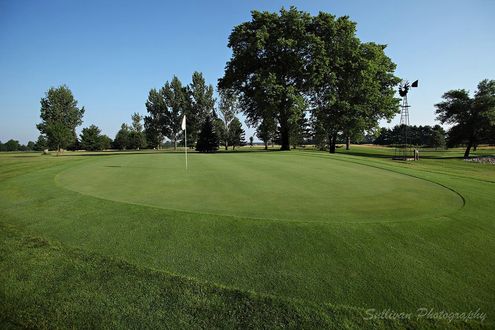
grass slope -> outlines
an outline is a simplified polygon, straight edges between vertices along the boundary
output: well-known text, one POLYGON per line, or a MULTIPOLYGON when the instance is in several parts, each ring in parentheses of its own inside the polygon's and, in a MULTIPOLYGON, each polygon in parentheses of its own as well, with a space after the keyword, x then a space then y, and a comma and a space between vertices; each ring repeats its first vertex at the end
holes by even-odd
POLYGON ((0 224, 0 250, 2 257, 0 261, 0 326, 5 329, 10 328, 186 328, 190 329, 221 328, 327 328, 337 329, 358 328, 367 329, 394 328, 481 329, 482 324, 471 321, 465 322, 419 318, 389 320, 385 319, 363 320, 367 313, 360 309, 323 304, 323 305, 256 294, 195 281, 190 279, 135 266, 120 260, 101 256, 72 248, 21 232, 14 227, 0 224))
MULTIPOLYGON (((96 255, 103 260, 110 257, 157 276, 170 276, 159 272, 164 271, 208 281, 208 287, 235 292, 245 292, 218 287, 215 283, 230 287, 294 299, 308 310, 308 320, 334 318, 336 311, 327 311, 328 303, 356 307, 346 308, 342 318, 337 318, 339 324, 361 325, 363 308, 390 308, 397 311, 413 311, 421 306, 459 312, 480 309, 488 315, 485 325, 493 324, 494 288, 494 225, 492 220, 494 192, 493 186, 494 172, 490 165, 468 164, 456 159, 426 160, 413 164, 392 162, 380 157, 381 153, 363 148, 357 151, 368 156, 332 155, 313 152, 293 152, 283 160, 288 163, 341 163, 348 167, 401 173, 439 183, 461 194, 466 204, 463 208, 447 215, 408 222, 372 222, 366 223, 269 221, 223 215, 190 213, 111 201, 66 190, 54 183, 77 167, 83 168, 102 161, 99 157, 27 157, 1 156, 0 185, 0 221, 14 226, 20 232, 31 232, 46 239, 63 242, 58 251, 76 251, 80 254, 96 255)), ((30 255, 16 243, 3 240, 2 255, 13 256, 2 260, 2 276, 9 279, 11 286, 2 288, 2 292, 10 294, 1 307, 13 311, 14 301, 23 295, 22 285, 15 281, 35 265, 27 261, 26 268, 19 267, 25 260, 12 251, 30 255)), ((49 292, 42 286, 25 297, 24 309, 36 315, 37 298, 49 292)), ((108 293, 124 308, 129 303, 116 288, 102 294, 105 298, 108 293)), ((74 262, 64 254, 46 263, 53 266, 63 263, 72 268, 74 262)), ((300 317, 291 321, 278 310, 273 310, 288 324, 316 325, 300 317)), ((63 298, 65 289, 51 303, 56 313, 63 313, 63 308, 53 302, 63 298)), ((295 301, 282 299, 280 303, 294 307, 295 301)), ((188 317, 168 318, 172 325, 188 317)), ((85 288, 74 292, 75 296, 94 290, 85 288)), ((119 270, 108 270, 107 275, 119 277, 119 270)), ((260 299, 257 294, 247 294, 245 300, 260 299)), ((260 324, 271 319, 265 315, 259 317, 260 324)), ((143 299, 153 299, 153 293, 142 294, 143 299)), ((57 279, 64 279, 68 271, 61 271, 57 279)), ((198 323, 208 316, 209 312, 197 317, 198 323)), ((231 302, 219 309, 226 314, 231 302)), ((114 321, 119 318, 117 310, 109 319, 114 321)), ((17 313, 12 319, 19 320, 24 318, 17 313)), ((75 285, 69 276, 66 285, 75 285)), ((207 299, 202 302, 207 305, 211 302, 207 299)), ((249 153, 247 157, 260 157, 249 153)), ((145 155, 124 156, 141 157, 145 155)))

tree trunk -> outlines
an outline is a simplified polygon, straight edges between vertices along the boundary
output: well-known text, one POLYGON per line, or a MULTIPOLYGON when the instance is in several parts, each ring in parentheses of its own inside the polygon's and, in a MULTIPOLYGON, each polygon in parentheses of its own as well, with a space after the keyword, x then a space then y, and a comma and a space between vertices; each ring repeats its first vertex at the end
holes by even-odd
POLYGON ((264 149, 267 150, 268 148, 268 141, 264 141, 264 149))
POLYGON ((469 158, 470 150, 472 146, 472 144, 470 141, 467 145, 464 155, 464 159, 465 159, 469 158))
POLYGON ((289 129, 289 125, 287 120, 282 120, 280 123, 281 143, 281 150, 290 150, 290 140, 289 129))
POLYGON ((351 140, 349 136, 346 138, 346 150, 350 150, 350 140, 351 140))
POLYGON ((333 154, 336 152, 336 138, 337 138, 336 134, 329 136, 329 152, 333 154))
POLYGON ((474 144, 473 147, 473 151, 476 152, 477 150, 477 144, 474 144))
POLYGON ((225 150, 228 150, 228 143, 226 140, 225 145, 225 150))
POLYGON ((175 134, 174 137, 174 152, 177 148, 177 138, 175 134))

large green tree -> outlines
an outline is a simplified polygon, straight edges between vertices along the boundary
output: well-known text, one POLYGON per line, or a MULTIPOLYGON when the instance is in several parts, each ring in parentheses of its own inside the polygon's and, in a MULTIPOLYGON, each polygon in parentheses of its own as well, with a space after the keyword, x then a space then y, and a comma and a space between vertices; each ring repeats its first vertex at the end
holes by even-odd
MULTIPOLYGON (((172 141, 175 150, 177 147, 177 143, 179 139, 179 135, 182 131, 181 127, 183 115, 190 109, 191 105, 187 87, 183 86, 180 80, 175 75, 169 84, 167 81, 161 91, 164 97, 167 108, 168 126, 168 133, 167 137, 172 141)), ((188 123, 190 119, 194 121, 194 118, 187 118, 188 123)))
MULTIPOLYGON (((169 138, 172 142, 175 150, 177 148, 177 144, 181 130, 182 116, 190 110, 191 104, 188 89, 184 87, 178 77, 174 75, 170 83, 168 80, 160 90, 152 89, 150 90, 148 98, 146 102, 146 106, 148 114, 144 119, 146 135, 149 143, 156 146, 160 145, 164 137, 169 138)), ((196 125, 196 118, 191 114, 189 119, 196 125)), ((196 95, 200 94, 197 90, 196 95)))
POLYGON ((348 139, 352 136, 361 135, 365 131, 376 127, 380 119, 390 119, 398 112, 399 99, 394 97, 394 88, 400 80, 394 75, 395 65, 384 53, 385 46, 372 43, 363 43, 356 37, 356 23, 352 22, 346 16, 337 18, 327 13, 320 13, 314 18, 311 29, 324 45, 327 65, 323 66, 324 79, 315 82, 312 97, 314 108, 313 114, 318 122, 319 127, 324 130, 328 138, 329 151, 334 154, 337 140, 340 135, 348 139))
POLYGON ((304 99, 304 92, 309 91, 314 83, 321 78, 321 69, 324 65, 323 49, 322 44, 308 29, 312 20, 310 15, 292 7, 288 10, 283 9, 278 13, 253 11, 251 21, 243 23, 235 27, 229 38, 228 46, 232 49, 232 57, 227 64, 224 77, 219 80, 219 89, 232 89, 240 98, 240 107, 246 116, 250 124, 262 123, 274 117, 278 124, 281 137, 281 149, 290 150, 290 132, 294 117, 299 118, 302 110, 300 106, 304 99))
POLYGON ((453 125, 448 132, 448 139, 449 145, 466 144, 466 149, 463 158, 468 158, 472 147, 489 140, 494 129, 495 123, 495 80, 491 80, 485 79, 478 84, 478 88, 473 97, 470 97, 469 92, 464 89, 452 90, 445 93, 442 97, 445 101, 436 104, 436 110, 437 118, 441 123, 453 125))
POLYGON ((163 95, 162 90, 159 91, 153 88, 149 93, 148 98, 145 104, 148 114, 148 115, 144 117, 144 121, 145 133, 148 143, 158 149, 159 148, 164 137, 169 135, 169 131, 167 107, 163 95))
POLYGON ((242 129, 242 124, 240 120, 236 117, 235 116, 229 124, 228 133, 228 142, 232 147, 233 150, 235 150, 235 147, 245 145, 245 132, 243 128, 242 129))
POLYGON ((59 151, 75 141, 76 135, 75 131, 76 127, 82 124, 82 118, 84 114, 84 107, 79 108, 75 99, 70 89, 67 86, 63 85, 57 88, 51 87, 41 101, 41 112, 40 116, 42 121, 37 127, 43 135, 46 135, 50 147, 55 147, 59 151))
POLYGON ((198 135, 206 119, 207 118, 213 116, 215 102, 213 85, 207 85, 202 73, 195 71, 192 76, 192 81, 187 89, 190 102, 186 110, 187 118, 187 131, 188 135, 187 140, 189 145, 194 145, 198 139, 198 135))
POLYGON ((60 151, 68 146, 69 144, 74 142, 74 132, 62 122, 54 121, 48 123, 44 128, 44 132, 48 137, 49 145, 57 150, 57 155, 59 155, 60 151))

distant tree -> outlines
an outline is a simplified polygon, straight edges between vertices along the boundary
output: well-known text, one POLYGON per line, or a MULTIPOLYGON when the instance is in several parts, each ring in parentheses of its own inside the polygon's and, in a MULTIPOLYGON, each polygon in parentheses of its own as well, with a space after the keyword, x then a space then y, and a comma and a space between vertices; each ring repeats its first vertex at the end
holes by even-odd
POLYGON ((433 133, 431 137, 430 143, 431 147, 435 148, 436 149, 440 148, 444 148, 446 144, 445 138, 445 134, 439 130, 433 130, 433 133))
POLYGON ((139 113, 133 113, 131 116, 132 124, 131 129, 137 132, 142 132, 143 130, 143 126, 142 122, 143 118, 139 113))
POLYGON ((81 148, 80 142, 79 142, 76 131, 74 129, 72 132, 71 142, 67 145, 65 149, 73 151, 80 150, 81 148))
POLYGON ((305 141, 310 135, 309 123, 308 119, 304 114, 304 112, 302 112, 299 118, 293 118, 293 122, 291 124, 290 139, 293 150, 299 145, 304 145, 305 141))
POLYGON ((133 130, 131 130, 129 134, 128 147, 130 149, 134 149, 138 150, 145 147, 146 145, 146 140, 144 134, 141 132, 137 132, 133 130))
MULTIPOLYGON (((439 124, 432 127, 428 125, 422 126, 410 125, 407 129, 407 138, 408 144, 421 147, 428 147, 439 148, 445 146, 445 131, 439 124)), ((404 137, 404 126, 397 125, 391 129, 386 128, 382 128, 378 131, 373 143, 381 145, 394 145, 403 143, 404 137)))
POLYGON ((226 151, 227 149, 228 151, 229 141, 228 129, 225 125, 222 119, 217 116, 215 111, 212 121, 213 121, 213 123, 214 129, 219 139, 219 145, 223 145, 226 151))
POLYGON ((120 130, 118 131, 114 140, 114 148, 122 150, 129 148, 130 133, 131 131, 130 127, 126 124, 124 122, 121 126, 120 130))
POLYGON ((472 99, 468 91, 463 89, 447 91, 442 97, 444 101, 435 105, 437 109, 436 114, 438 115, 437 119, 443 124, 449 124, 453 125, 448 133, 448 141, 450 145, 459 144, 466 144, 466 149, 464 154, 464 158, 468 158, 472 147, 484 142, 490 138, 490 134, 495 124, 495 80, 489 80, 485 79, 478 84, 478 88, 472 99))
POLYGON ((215 102, 213 95, 214 90, 212 85, 207 85, 203 76, 202 73, 195 71, 192 76, 192 83, 187 87, 190 103, 186 112, 187 116, 187 131, 188 135, 187 140, 189 145, 194 145, 198 139, 199 132, 202 127, 205 120, 213 114, 215 102))
POLYGON ((276 130, 276 124, 273 118, 266 118, 261 121, 261 122, 259 126, 257 127, 256 132, 257 137, 264 143, 264 149, 267 150, 268 148, 268 143, 275 138, 276 130))
POLYGON ((5 143, 3 147, 5 151, 19 151, 20 147, 20 145, 19 141, 11 139, 5 143))
POLYGON ((360 142, 362 144, 373 144, 377 137, 379 133, 379 131, 375 129, 374 129, 367 131, 363 136, 360 142))
POLYGON ((381 145, 389 145, 393 143, 392 140, 393 142, 391 135, 391 130, 387 128, 383 127, 378 131, 378 133, 373 142, 374 144, 381 145))
POLYGON ((236 146, 240 146, 245 145, 245 132, 243 128, 242 129, 242 124, 238 118, 234 117, 230 123, 229 122, 228 136, 229 136, 228 140, 234 151, 236 146))
POLYGON ((170 128, 168 124, 169 121, 167 107, 162 91, 163 90, 158 91, 155 89, 151 89, 149 93, 148 98, 145 104, 148 114, 148 115, 144 117, 144 123, 146 139, 151 146, 158 148, 166 135, 168 137, 170 128))
MULTIPOLYGON (((167 122, 168 128, 164 134, 172 141, 175 151, 177 147, 177 143, 179 139, 179 135, 182 131, 181 126, 183 117, 185 113, 190 112, 191 102, 188 92, 188 88, 183 86, 180 80, 175 75, 170 83, 167 81, 161 91, 167 108, 167 122)), ((188 133, 191 128, 190 122, 191 120, 195 126, 196 120, 193 116, 190 119, 188 115, 187 120, 188 133)))
POLYGON ((20 144, 17 150, 20 151, 28 151, 28 149, 27 145, 20 144))
POLYGON ((73 143, 77 140, 75 131, 76 127, 82 124, 82 118, 85 111, 83 107, 78 109, 77 102, 68 86, 63 85, 57 88, 50 88, 43 99, 41 99, 41 116, 42 121, 37 127, 43 135, 47 137, 49 146, 56 147, 59 152, 61 148, 64 148, 73 143))
POLYGON ((105 135, 101 135, 100 138, 101 142, 101 146, 102 150, 106 150, 111 148, 113 143, 113 141, 109 136, 105 135))
POLYGON ((103 140, 103 136, 101 135, 101 131, 95 124, 90 126, 82 129, 82 132, 80 136, 80 143, 82 148, 89 151, 98 151, 104 149, 103 140))
POLYGON ((196 146, 196 150, 200 152, 217 152, 219 144, 219 140, 217 134, 214 129, 213 121, 209 115, 207 115, 205 120, 201 128, 196 146))
POLYGON ((31 141, 28 141, 27 145, 26 146, 27 150, 30 151, 35 150, 35 142, 31 141))
POLYGON ((35 143, 33 150, 40 151, 42 151, 48 148, 48 144, 47 140, 44 135, 39 135, 39 136, 36 142, 35 143))
POLYGON ((218 123, 218 132, 221 143, 223 144, 227 151, 230 143, 231 137, 230 130, 230 126, 236 115, 238 111, 237 108, 237 99, 235 95, 232 91, 228 90, 219 90, 220 97, 220 101, 218 109, 218 116, 220 120, 218 123))
POLYGON ((143 132, 143 127, 142 122, 143 118, 139 113, 135 113, 131 116, 132 122, 131 130, 129 134, 128 145, 129 148, 138 150, 142 148, 146 147, 146 140, 145 136, 143 132))

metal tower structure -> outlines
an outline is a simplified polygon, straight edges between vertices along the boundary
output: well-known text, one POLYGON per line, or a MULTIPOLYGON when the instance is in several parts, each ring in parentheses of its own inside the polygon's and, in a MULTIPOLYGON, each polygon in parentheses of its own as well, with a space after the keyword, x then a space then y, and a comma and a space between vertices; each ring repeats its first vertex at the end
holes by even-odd
POLYGON ((418 87, 418 81, 416 80, 410 85, 408 81, 403 81, 399 86, 399 94, 402 98, 401 111, 400 125, 401 131, 400 141, 396 141, 396 145, 394 159, 405 160, 414 159, 414 153, 412 149, 409 144, 408 137, 408 128, 410 124, 409 119, 409 108, 407 96, 408 92, 411 87, 418 87))

